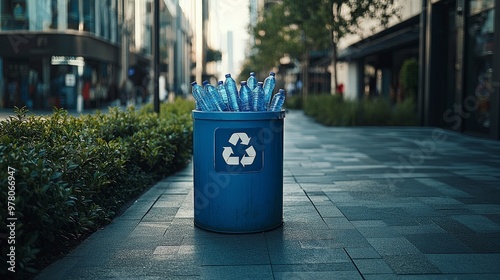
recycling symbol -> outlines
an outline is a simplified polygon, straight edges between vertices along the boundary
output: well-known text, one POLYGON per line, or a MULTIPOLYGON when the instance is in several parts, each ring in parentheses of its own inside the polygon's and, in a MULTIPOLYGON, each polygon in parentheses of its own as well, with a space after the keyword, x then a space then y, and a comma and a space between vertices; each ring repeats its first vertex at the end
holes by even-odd
MULTIPOLYGON (((231 165, 238 165, 240 164, 244 167, 248 165, 252 165, 254 161, 256 156, 256 152, 253 146, 249 146, 249 147, 245 149, 245 154, 241 158, 241 159, 237 156, 232 156, 234 152, 231 146, 227 147, 223 147, 222 155, 226 164, 231 165)), ((236 146, 240 140, 242 145, 248 146, 251 138, 247 134, 243 132, 237 132, 232 134, 228 141, 231 145, 236 146)))

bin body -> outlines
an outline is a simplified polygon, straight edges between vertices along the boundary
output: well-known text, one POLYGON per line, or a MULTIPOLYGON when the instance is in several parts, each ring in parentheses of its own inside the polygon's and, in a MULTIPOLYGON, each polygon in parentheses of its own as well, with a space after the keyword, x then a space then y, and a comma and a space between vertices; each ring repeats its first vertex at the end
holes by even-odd
POLYGON ((217 232, 234 233, 248 233, 265 231, 280 226, 283 222, 283 139, 284 111, 280 112, 209 112, 193 111, 194 128, 193 135, 194 219, 195 225, 201 228, 217 232))

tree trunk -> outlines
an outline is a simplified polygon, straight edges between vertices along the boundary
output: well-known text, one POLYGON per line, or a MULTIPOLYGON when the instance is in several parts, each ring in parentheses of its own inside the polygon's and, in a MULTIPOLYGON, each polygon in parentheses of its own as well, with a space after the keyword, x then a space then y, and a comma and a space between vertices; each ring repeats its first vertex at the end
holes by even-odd
POLYGON ((306 101, 308 96, 309 90, 309 50, 307 47, 304 56, 304 60, 302 64, 302 72, 303 84, 302 88, 303 100, 306 101))
POLYGON ((332 74, 331 72, 332 83, 331 94, 334 95, 336 94, 336 90, 338 86, 337 64, 337 46, 335 42, 333 40, 332 45, 332 74))
POLYGON ((331 86, 331 94, 334 95, 336 94, 336 90, 338 86, 338 82, 337 77, 338 79, 337 70, 337 45, 338 39, 337 41, 339 35, 335 30, 336 23, 338 23, 339 22, 338 17, 339 17, 341 13, 341 9, 342 5, 340 5, 334 1, 332 5, 332 13, 333 19, 331 32, 330 32, 332 47, 332 52, 331 56, 332 61, 331 78, 332 79, 331 86))
POLYGON ((332 58, 333 70, 332 68, 333 74, 333 87, 332 92, 335 94, 337 94, 338 79, 337 70, 337 44, 333 43, 332 54, 332 58))

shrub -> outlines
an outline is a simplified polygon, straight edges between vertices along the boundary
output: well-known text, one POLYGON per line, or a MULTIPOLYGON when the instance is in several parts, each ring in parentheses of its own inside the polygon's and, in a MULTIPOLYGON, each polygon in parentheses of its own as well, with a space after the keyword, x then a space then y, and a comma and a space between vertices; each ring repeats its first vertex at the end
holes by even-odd
POLYGON ((402 90, 405 98, 411 98, 415 99, 418 89, 418 73, 419 67, 418 62, 415 58, 411 58, 405 60, 400 70, 399 79, 402 90))
POLYGON ((398 103, 394 106, 393 115, 393 121, 392 125, 404 125, 402 126, 411 125, 415 125, 418 121, 416 114, 415 115, 416 107, 415 102, 413 98, 407 98, 402 101, 403 102, 398 103))
POLYGON ((304 113, 321 123, 330 126, 351 126, 358 125, 362 126, 381 125, 415 125, 417 121, 415 113, 415 106, 412 99, 408 99, 401 103, 392 106, 388 100, 382 98, 355 100, 344 100, 342 96, 336 95, 323 94, 310 96, 304 104, 304 113))
MULTIPOLYGON (((26 110, 18 110, 16 116, 0 123, 0 185, 8 186, 8 167, 15 168, 15 214, 18 219, 16 223, 16 275, 22 277, 30 277, 34 272, 65 252, 84 237, 111 220, 119 208, 142 192, 156 180, 178 170, 186 165, 191 158, 192 140, 192 124, 190 112, 195 106, 192 102, 178 100, 173 104, 163 105, 160 117, 144 109, 138 112, 132 108, 123 111, 112 107, 107 114, 100 113, 78 117, 69 116, 65 110, 55 110, 52 116, 45 117, 27 116, 26 110)), ((7 207, 0 207, 0 229, 6 229, 7 207)), ((6 234, 1 234, 2 262, 7 255, 6 234)), ((7 188, 1 187, 0 200, 7 201, 7 188)))
POLYGON ((303 99, 301 95, 297 94, 296 95, 288 96, 286 97, 285 102, 285 107, 289 109, 302 109, 303 107, 302 105, 303 101, 302 101, 303 99))

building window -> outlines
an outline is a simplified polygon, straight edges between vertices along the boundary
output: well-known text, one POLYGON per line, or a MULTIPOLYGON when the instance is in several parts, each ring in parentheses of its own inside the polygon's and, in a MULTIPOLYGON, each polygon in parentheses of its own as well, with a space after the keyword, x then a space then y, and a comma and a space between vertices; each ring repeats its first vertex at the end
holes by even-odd
POLYGON ((84 23, 83 30, 95 33, 95 0, 88 0, 83 2, 83 11, 84 23))
POLYGON ((72 29, 79 30, 80 17, 79 0, 68 0, 67 11, 67 24, 68 29, 72 29))
POLYGON ((58 27, 58 0, 51 0, 51 21, 50 28, 53 29, 57 29, 58 27))
POLYGON ((1 22, 0 26, 2 30, 24 30, 29 28, 29 24, 27 12, 27 6, 25 0, 11 0, 7 1, 2 1, 0 18, 1 22))

